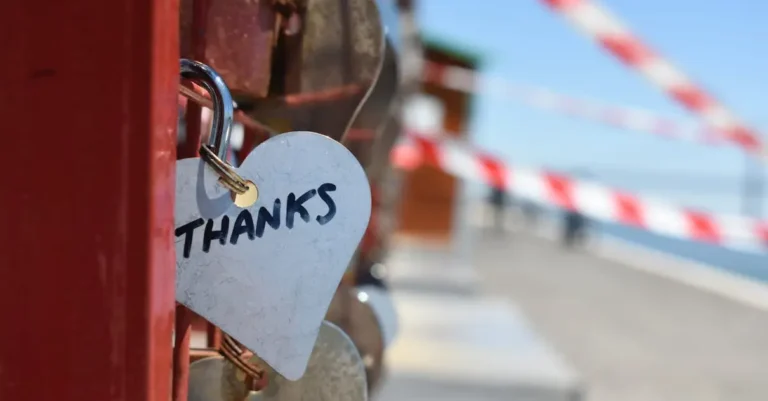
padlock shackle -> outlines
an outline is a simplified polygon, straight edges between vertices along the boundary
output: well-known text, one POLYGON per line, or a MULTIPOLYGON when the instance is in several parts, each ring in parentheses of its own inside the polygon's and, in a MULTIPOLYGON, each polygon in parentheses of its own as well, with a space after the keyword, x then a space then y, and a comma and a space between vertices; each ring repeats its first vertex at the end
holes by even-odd
POLYGON ((180 61, 180 71, 182 78, 194 81, 202 86, 210 95, 213 105, 212 127, 208 142, 208 147, 215 152, 219 159, 226 160, 228 151, 234 114, 233 100, 229 90, 221 76, 209 66, 199 62, 182 58, 180 61))

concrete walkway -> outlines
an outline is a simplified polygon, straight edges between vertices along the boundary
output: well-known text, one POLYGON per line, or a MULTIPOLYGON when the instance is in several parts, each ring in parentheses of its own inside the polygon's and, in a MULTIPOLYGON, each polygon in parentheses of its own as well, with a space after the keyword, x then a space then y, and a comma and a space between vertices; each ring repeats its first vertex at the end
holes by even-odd
POLYGON ((595 257, 589 254, 564 250, 547 240, 519 234, 503 239, 488 239, 479 243, 472 262, 489 293, 508 297, 520 306, 542 335, 554 344, 583 376, 587 386, 587 400, 658 401, 708 401, 712 400, 747 401, 768 400, 768 314, 761 310, 660 277, 635 270, 619 263, 595 257))
POLYGON ((380 401, 435 400, 473 400, 570 401, 579 399, 581 388, 578 375, 556 351, 534 330, 519 309, 505 297, 496 297, 483 294, 480 286, 480 279, 470 261, 461 257, 454 252, 410 245, 401 245, 388 262, 393 297, 398 309, 400 329, 397 340, 387 352, 388 379, 376 398, 380 401))
MULTIPOLYGON (((499 238, 483 228, 469 228, 472 252, 459 258, 452 250, 422 249, 416 246, 402 246, 390 261, 394 287, 393 293, 401 313, 402 333, 390 351, 390 378, 378 397, 379 401, 410 400, 583 400, 596 401, 768 401, 768 314, 765 309, 686 284, 624 264, 614 251, 609 259, 585 252, 568 251, 541 236, 518 232, 499 238)), ((663 269, 662 260, 655 260, 656 268, 663 269)))

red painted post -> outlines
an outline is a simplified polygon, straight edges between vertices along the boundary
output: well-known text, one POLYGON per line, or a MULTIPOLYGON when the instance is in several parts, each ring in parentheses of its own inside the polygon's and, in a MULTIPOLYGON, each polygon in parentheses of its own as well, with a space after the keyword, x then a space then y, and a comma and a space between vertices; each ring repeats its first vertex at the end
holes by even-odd
POLYGON ((38 0, 4 0, 0 20, 0 116, 4 151, 0 159, 3 186, 0 202, 0 315, 4 319, 0 341, 0 400, 54 399, 58 401, 167 401, 170 395, 171 351, 174 299, 174 273, 173 218, 178 72, 178 4, 176 0, 38 0))
MULTIPOLYGON (((191 310, 179 304, 176 308, 175 327, 175 337, 173 353, 172 386, 172 401, 187 401, 188 397, 189 368, 190 364, 190 347, 193 321, 196 317, 191 310)), ((187 101, 185 120, 186 124, 186 141, 179 149, 179 158, 198 157, 202 135, 202 108, 193 102, 187 101)), ((205 48, 207 0, 192 0, 192 23, 191 54, 185 54, 182 56, 201 61, 205 48)))

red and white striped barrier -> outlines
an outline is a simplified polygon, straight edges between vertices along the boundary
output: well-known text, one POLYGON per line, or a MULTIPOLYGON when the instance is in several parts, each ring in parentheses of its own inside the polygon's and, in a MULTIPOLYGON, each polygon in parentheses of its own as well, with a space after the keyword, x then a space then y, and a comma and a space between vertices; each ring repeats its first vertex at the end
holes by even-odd
POLYGON ((409 169, 424 163, 435 166, 452 175, 502 188, 517 196, 540 203, 578 211, 596 220, 632 226, 663 235, 740 249, 768 249, 768 221, 761 221, 739 216, 714 215, 699 211, 674 206, 659 200, 638 196, 592 182, 576 180, 564 175, 543 171, 513 167, 492 156, 471 149, 466 145, 455 141, 409 132, 406 140, 396 146, 391 155, 393 164, 399 167, 409 169))
POLYGON ((592 0, 542 0, 546 5, 566 18, 580 31, 594 40, 629 67, 639 73, 650 82, 697 116, 709 126, 723 133, 727 139, 749 151, 765 157, 766 147, 758 133, 743 123, 729 110, 691 80, 678 68, 644 44, 616 17, 592 0))
POLYGON ((424 81, 458 91, 469 93, 476 93, 484 89, 494 94, 523 104, 530 107, 554 112, 568 116, 587 120, 626 130, 654 134, 668 138, 687 140, 708 144, 722 145, 727 142, 717 130, 697 124, 683 123, 677 120, 657 115, 651 111, 630 107, 604 104, 596 101, 577 98, 553 92, 546 89, 517 84, 494 77, 489 77, 461 67, 444 65, 428 62, 424 66, 424 81))

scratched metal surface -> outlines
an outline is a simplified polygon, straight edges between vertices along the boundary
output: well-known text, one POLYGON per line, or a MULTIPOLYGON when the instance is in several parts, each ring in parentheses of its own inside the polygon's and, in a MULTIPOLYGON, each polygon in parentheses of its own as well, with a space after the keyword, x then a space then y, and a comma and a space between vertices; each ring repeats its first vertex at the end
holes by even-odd
POLYGON ((379 383, 382 373, 385 345, 381 326, 374 311, 369 304, 362 302, 358 297, 358 289, 342 285, 335 294, 326 315, 326 320, 339 326, 350 337, 365 361, 367 382, 370 389, 375 389, 379 383))
POLYGON ((286 45, 285 76, 285 95, 294 96, 328 93, 345 88, 346 94, 342 96, 321 96, 310 101, 290 102, 288 98, 276 97, 261 99, 238 100, 238 104, 248 107, 253 117, 277 129, 288 126, 290 130, 312 130, 339 140, 346 131, 360 109, 362 103, 369 95, 381 70, 384 54, 384 30, 376 3, 372 0, 308 0, 300 38, 293 39, 286 45))
POLYGON ((381 62, 384 32, 377 5, 371 0, 308 0, 305 21, 303 27, 302 55, 300 66, 300 90, 314 92, 351 83, 363 83, 372 82, 378 74, 381 62))
MULTIPOLYGON (((306 371, 303 377, 297 381, 290 381, 268 368, 268 386, 257 394, 248 399, 252 401, 367 401, 367 388, 364 363, 351 339, 338 327, 329 322, 323 322, 306 371)), ((252 362, 260 363, 259 358, 255 357, 252 362)))
MULTIPOLYGON (((213 241, 208 252, 202 252, 204 227, 199 227, 192 237, 189 259, 184 257, 184 237, 176 237, 176 299, 220 328, 259 355, 279 372, 290 379, 301 377, 310 355, 321 323, 342 275, 362 236, 370 215, 370 189, 364 171, 351 153, 339 143, 321 135, 301 131, 275 136, 254 149, 238 170, 243 177, 252 181, 259 187, 260 199, 248 209, 258 227, 257 216, 261 207, 272 213, 275 199, 280 199, 280 227, 276 230, 266 224, 263 236, 250 241, 247 235, 241 235, 235 245, 213 241), (297 215, 292 229, 285 229, 286 199, 289 193, 300 195, 325 183, 335 183, 336 191, 328 193, 336 204, 336 214, 327 224, 321 225, 314 217, 327 214, 329 207, 318 194, 304 204, 309 215, 307 223, 297 215)), ((216 175, 198 159, 184 159, 177 163, 175 219, 176 228, 202 217, 214 219, 213 227, 219 229, 224 215, 228 216, 231 230, 241 210, 232 204, 228 192, 218 184, 216 175)))

